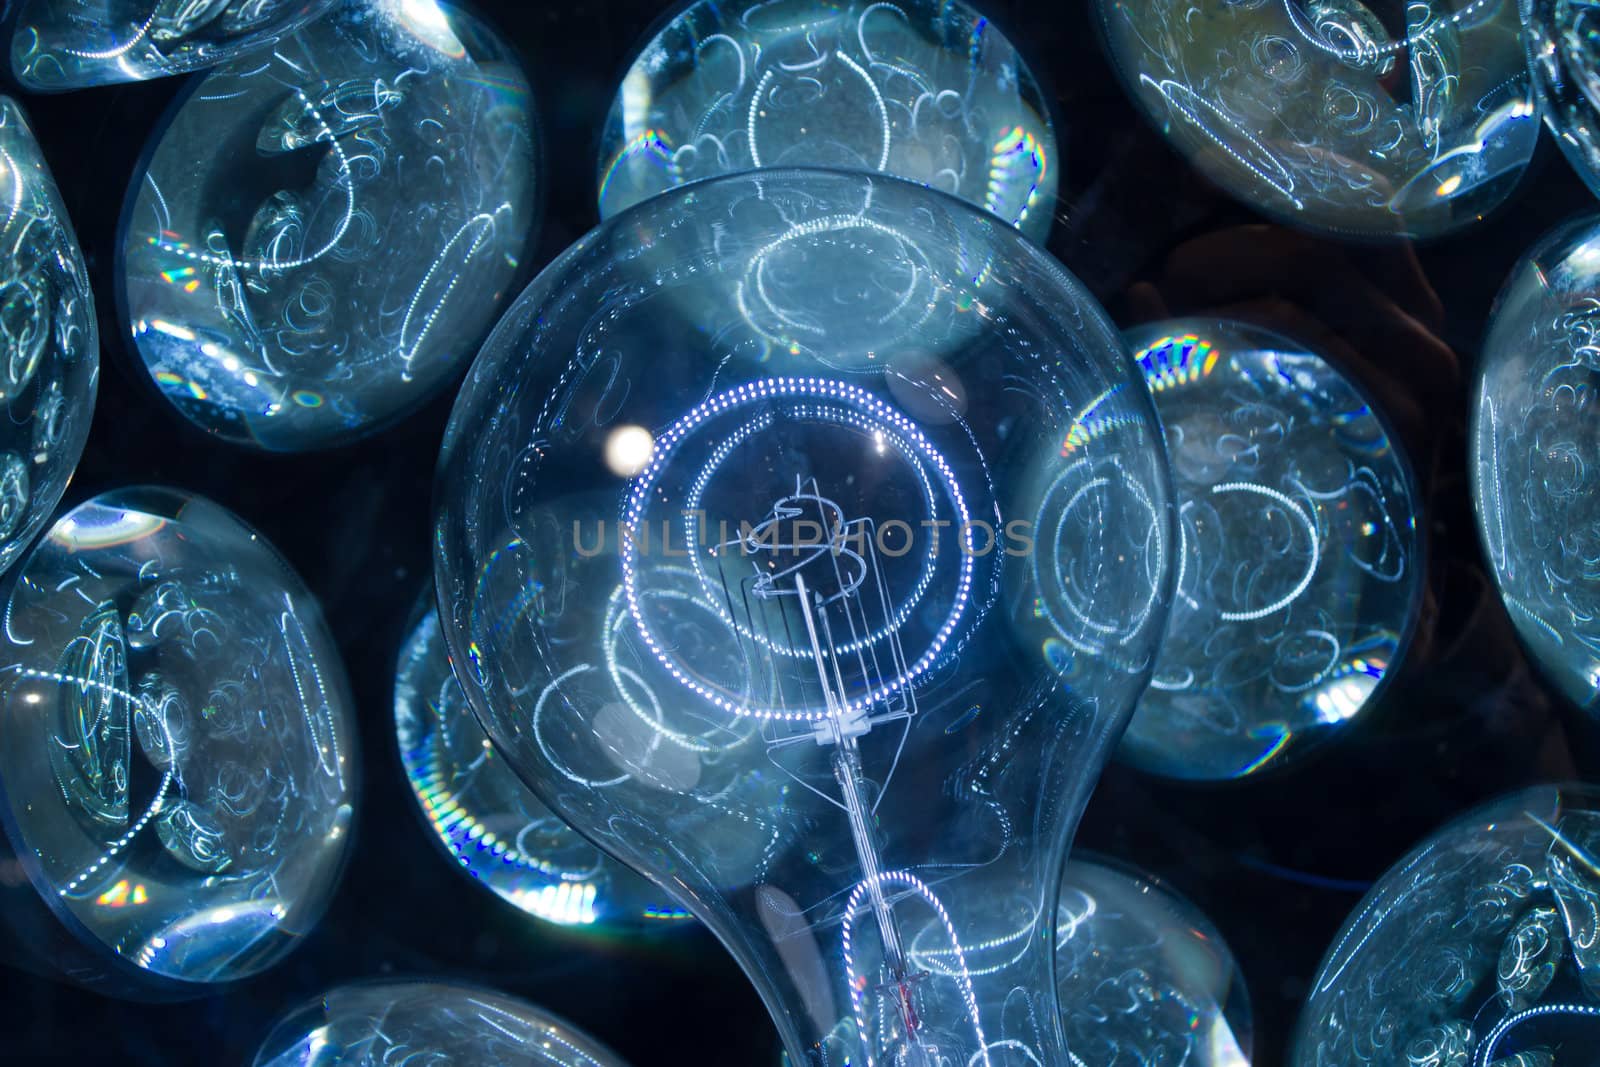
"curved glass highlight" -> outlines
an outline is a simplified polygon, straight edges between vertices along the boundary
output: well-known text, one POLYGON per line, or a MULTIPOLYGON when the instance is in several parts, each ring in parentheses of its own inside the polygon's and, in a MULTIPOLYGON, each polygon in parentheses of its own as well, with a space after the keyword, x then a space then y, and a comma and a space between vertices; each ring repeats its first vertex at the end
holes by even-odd
POLYGON ((1190 903, 1160 883, 1110 862, 1073 858, 1063 873, 1058 923, 1058 989, 1072 1067, 1142 1067, 1171 1064, 1186 1067, 1250 1067, 1251 1019, 1248 992, 1232 952, 1207 918, 1190 903))
POLYGON ((1303 345, 1242 322, 1198 319, 1157 323, 1125 333, 1161 417, 1173 473, 1181 553, 1174 602, 1152 680, 1118 749, 1120 758, 1149 772, 1181 779, 1221 780, 1283 766, 1335 735, 1369 706, 1408 645, 1423 586, 1414 481, 1409 464, 1384 422, 1355 384, 1303 345))
POLYGON ((1600 434, 1592 413, 1600 374, 1600 216, 1565 225, 1545 236, 1518 262, 1496 300, 1481 358, 1471 432, 1472 455, 1469 467, 1479 530, 1498 588, 1524 644, 1552 682, 1577 705, 1593 709, 1600 684, 1600 579, 1593 566, 1600 542, 1600 476, 1593 462, 1600 434))
POLYGON ((1055 890, 1067 841, 1103 762, 1147 679, 1170 596, 1172 518, 1165 461, 1149 399, 1104 312, 1057 263, 991 214, 910 183, 862 173, 774 170, 714 179, 661 194, 593 231, 551 265, 517 301, 480 354, 452 416, 440 467, 435 560, 447 640, 470 702, 512 767, 563 819, 672 893, 720 936, 766 999, 792 1062, 1013 1065, 1064 1059, 1051 976, 1055 890), (914 957, 934 951, 948 962, 930 973, 914 957))
POLYGON ((47 523, 78 464, 89 432, 98 384, 99 350, 94 301, 84 261, 60 194, 20 106, 0 95, 0 204, 6 205, 0 223, 0 399, 5 415, 0 421, 0 572, 8 568, 47 523))
POLYGON ((283 36, 324 13, 336 0, 26 0, 22 0, 11 19, 11 64, 18 81, 30 91, 58 91, 186 73, 273 46, 283 36))
POLYGON ((1344 235, 1432 237, 1470 225, 1507 199, 1532 157, 1540 133, 1534 91, 1523 55, 1517 4, 1495 0, 1364 0, 1096 0, 1110 56, 1131 96, 1159 130, 1207 176, 1241 200, 1292 225, 1344 235))
POLYGON ((1297 1067, 1356 1067, 1407 1063, 1440 1067, 1544 1067, 1589 1061, 1600 1044, 1600 793, 1583 786, 1541 786, 1497 800, 1448 825, 1390 869, 1354 911, 1322 962, 1298 1025, 1292 1062, 1297 1067))
POLYGON ((392 1067, 396 1065, 452 1064, 469 1065, 518 1064, 527 1067, 627 1067, 619 1057, 567 1022, 521 1000, 483 988, 437 981, 412 980, 339 986, 293 1012, 273 1029, 253 1059, 254 1067, 392 1067))
MULTIPOLYGON (((0 813, 12 850, 40 897, 112 975, 162 989, 248 977, 274 964, 320 919, 347 849, 355 790, 357 731, 341 662, 314 600, 276 551, 232 514, 206 499, 165 488, 141 487, 101 494, 63 516, 21 565, 6 603, 0 664, 0 813)), ((41 943, 44 931, 28 928, 23 939, 41 943)))
POLYGON ((135 349, 159 392, 196 426, 223 439, 279 452, 343 444, 388 424, 421 404, 458 372, 502 305, 531 239, 535 161, 529 88, 510 47, 474 19, 428 0, 349 0, 340 10, 282 40, 268 56, 244 58, 205 74, 156 136, 147 167, 136 177, 125 219, 118 282, 135 349))
POLYGON ((602 853, 553 813, 507 767, 472 714, 451 669, 436 611, 430 607, 419 619, 401 650, 395 686, 396 734, 405 771, 424 818, 444 848, 466 873, 527 914, 559 925, 579 927, 654 926, 690 919, 688 912, 666 902, 666 895, 635 873, 602 853))
POLYGON ((599 207, 602 219, 669 188, 706 177, 765 167, 815 166, 881 172, 921 183, 978 204, 1039 241, 1048 233, 1062 162, 1048 108, 1031 72, 1011 44, 986 18, 959 0, 902 0, 896 3, 840 0, 700 0, 689 5, 646 45, 621 84, 603 132, 599 173, 599 207))
POLYGON ((1582 180, 1600 196, 1600 22, 1592 6, 1572 0, 1520 0, 1528 61, 1546 125, 1582 180))

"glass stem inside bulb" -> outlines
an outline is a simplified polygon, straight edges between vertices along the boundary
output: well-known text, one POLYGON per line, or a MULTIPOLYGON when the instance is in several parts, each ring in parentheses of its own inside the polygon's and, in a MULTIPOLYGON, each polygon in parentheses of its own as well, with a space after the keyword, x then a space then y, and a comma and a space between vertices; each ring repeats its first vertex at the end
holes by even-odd
MULTIPOLYGON (((912 984, 918 976, 911 973, 892 909, 883 891, 884 873, 856 735, 844 729, 848 708, 836 666, 831 679, 828 664, 838 662, 830 643, 825 654, 811 596, 802 575, 795 573, 796 590, 827 710, 826 732, 818 737, 833 746, 832 765, 850 825, 855 849, 863 874, 863 885, 881 937, 887 978, 884 991, 893 998, 908 1050, 921 1049, 920 1023, 912 1000, 912 984)), ((908 1061, 911 1066, 926 1061, 924 1056, 908 1061)))

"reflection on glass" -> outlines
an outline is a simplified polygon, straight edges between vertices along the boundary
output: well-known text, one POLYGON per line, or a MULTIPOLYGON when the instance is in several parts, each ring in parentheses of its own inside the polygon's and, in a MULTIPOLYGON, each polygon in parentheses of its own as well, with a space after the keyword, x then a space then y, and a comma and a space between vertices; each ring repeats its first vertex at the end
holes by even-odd
POLYGON ((396 729, 402 762, 423 815, 453 859, 474 878, 517 907, 543 920, 567 926, 632 926, 689 919, 688 913, 670 904, 658 889, 589 844, 527 789, 495 751, 470 710, 451 669, 435 610, 422 615, 401 650, 395 692, 396 729))
POLYGON ((1162 419, 1173 473, 1181 553, 1174 604, 1150 688, 1143 696, 1118 754, 1130 763, 1157 774, 1185 779, 1226 779, 1284 765, 1337 732, 1368 706, 1407 645, 1422 587, 1414 484, 1408 463, 1383 422, 1354 384, 1304 346, 1242 322, 1200 319, 1152 324, 1126 334, 1162 419))
POLYGON ((528 1003, 493 991, 460 984, 416 980, 340 986, 296 1010, 275 1027, 256 1054, 253 1067, 387 1067, 455 1064, 466 1065, 518 1064, 524 1067, 626 1067, 621 1059, 572 1025, 528 1003))
POLYGON ((1600 556, 1600 475, 1594 468, 1600 433, 1592 408, 1600 380, 1600 218, 1592 217, 1563 226, 1542 239, 1519 260, 1496 300, 1481 359, 1472 430, 1472 484, 1480 534, 1500 592, 1524 643, 1552 681, 1576 704, 1593 708, 1600 688, 1600 575, 1594 563, 1600 556))
POLYGON ((21 0, 12 23, 11 62, 18 81, 32 91, 55 91, 154 78, 190 72, 272 46, 282 37, 322 14, 335 0, 21 0))
POLYGON ((242 59, 211 71, 173 114, 132 192, 120 266, 129 328, 139 355, 159 391, 199 428, 226 439, 281 452, 347 442, 409 412, 456 374, 497 311, 531 237, 534 160, 528 86, 508 46, 471 18, 425 0, 352 2, 280 42, 268 57, 242 59))
POLYGON ((353 810, 356 735, 342 667, 314 600, 276 552, 230 513, 207 500, 168 489, 138 488, 103 494, 64 515, 25 560, 6 604, 0 663, 0 776, 7 805, 0 811, 15 855, 40 895, 123 974, 192 983, 225 981, 256 973, 279 959, 319 918, 343 862, 353 810))
POLYGON ((9 567, 44 526, 75 470, 89 431, 98 380, 99 350, 94 302, 84 262, 60 195, 20 107, 8 98, 0 97, 0 237, 0 399, 5 415, 0 422, 0 572, 9 567))
POLYGON ((1061 1007, 1072 1067, 1146 1067, 1171 1064, 1186 1067, 1249 1067, 1251 1042, 1249 997, 1232 953, 1208 920, 1192 904, 1155 882, 1112 865, 1075 857, 1064 870, 1059 912, 1057 962, 1061 1007))
POLYGON ((1539 133, 1534 94, 1521 49, 1517 4, 1492 0, 1156 0, 1144 3, 1097 0, 1111 57, 1130 93, 1159 129, 1208 176, 1239 198, 1291 224, 1337 233, 1428 237, 1471 224, 1505 200, 1531 159, 1539 133))
POLYGON ((862 173, 775 170, 720 178, 667 192, 592 232, 525 291, 485 347, 457 404, 441 462, 436 561, 447 638, 464 688, 499 750, 552 809, 673 894, 717 932, 764 995, 793 1062, 1010 1065, 1064 1061, 1050 972, 1055 891, 1066 843, 1106 755, 1147 679, 1170 595, 1172 512, 1154 413, 1113 328, 1080 285, 1000 219, 911 183, 862 173), (1020 949, 987 947, 1021 929, 1020 949))
POLYGON ((603 218, 664 190, 697 179, 760 167, 819 166, 882 172, 917 181, 980 205, 1039 240, 1048 232, 1062 162, 1040 89, 1010 42, 984 17, 959 0, 904 0, 895 4, 857 0, 699 0, 673 19, 645 48, 623 79, 605 128, 601 153, 599 200, 603 218))
POLYGON ((1351 915, 1327 953, 1311 988, 1299 1026, 1292 1061, 1297 1067, 1356 1067, 1398 1064, 1441 1067, 1541 1067, 1590 1062, 1600 1043, 1600 797, 1591 788, 1544 786, 1495 801, 1445 827, 1389 870, 1351 915))

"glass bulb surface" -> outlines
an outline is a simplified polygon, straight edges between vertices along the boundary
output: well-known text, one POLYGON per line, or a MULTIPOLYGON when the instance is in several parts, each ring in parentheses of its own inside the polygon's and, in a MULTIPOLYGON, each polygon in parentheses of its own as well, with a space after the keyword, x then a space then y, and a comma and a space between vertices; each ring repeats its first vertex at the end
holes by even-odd
POLYGON ((522 1000, 493 991, 456 983, 416 980, 356 984, 335 988, 289 1015, 273 1029, 255 1056, 254 1067, 393 1067, 397 1065, 478 1065, 517 1064, 526 1067, 626 1067, 621 1059, 576 1027, 522 1000))
POLYGON ((1109 53, 1129 93, 1157 128, 1208 177, 1242 201, 1292 225, 1349 236, 1433 237, 1473 223, 1507 199, 1532 157, 1540 133, 1534 91, 1523 55, 1516 3, 1485 0, 1163 0, 1142 3, 1096 0, 1109 53))
POLYGON ((1335 735, 1371 704, 1408 644, 1422 590, 1415 482, 1409 464, 1383 419, 1357 387, 1322 357, 1286 338, 1238 321, 1196 319, 1151 324, 1125 333, 1163 422, 1173 475, 1181 553, 1174 602, 1151 682, 1122 741, 1118 757, 1149 772, 1182 779, 1219 780, 1283 766, 1335 735))
POLYGON ((1145 1067, 1171 1064, 1186 1067, 1249 1067, 1251 1050, 1250 1005, 1244 981, 1230 949, 1208 919, 1195 906, 1160 883, 1113 863, 1074 856, 1064 870, 1059 908, 1057 962, 1060 999, 1072 1067, 1145 1067))
POLYGON ((1582 180, 1600 196, 1600 22, 1591 6, 1571 0, 1520 0, 1528 61, 1546 125, 1582 180))
POLYGON ((1600 216, 1562 226, 1536 243, 1519 261, 1496 299, 1481 357, 1471 431, 1470 473, 1480 536, 1503 601, 1527 649, 1559 689, 1580 706, 1593 708, 1600 682, 1600 578, 1591 564, 1600 545, 1600 478, 1592 461, 1600 439, 1592 408, 1600 376, 1600 216))
POLYGON ((511 766, 562 818, 677 897, 721 937, 763 995, 794 1063, 1013 1065, 1064 1060, 1050 970, 1055 893, 1067 840, 1103 762, 1147 680, 1170 595, 1174 534, 1165 459, 1148 393, 1103 311, 1055 261, 993 215, 913 183, 859 172, 770 170, 723 177, 668 191, 606 222, 558 258, 515 303, 480 354, 454 410, 440 464, 435 560, 447 640, 469 701, 511 766))
POLYGON ((98 386, 99 350, 94 300, 84 262, 62 199, 20 106, 0 95, 0 204, 6 205, 0 225, 0 248, 4 248, 0 280, 0 395, 5 415, 0 432, 0 572, 8 568, 47 523, 79 462, 89 431, 98 386))
POLYGON ((136 178, 126 212, 118 282, 135 349, 159 392, 197 427, 225 439, 279 452, 338 445, 380 428, 421 404, 458 372, 502 305, 531 237, 535 164, 529 88, 509 46, 473 18, 428 0, 349 0, 339 10, 279 42, 270 55, 240 59, 205 74, 156 136, 148 164, 136 178))
POLYGON ((853 0, 700 0, 685 8, 648 43, 624 77, 603 131, 598 204, 603 219, 665 189, 697 179, 761 167, 817 166, 881 172, 919 182, 978 204, 1040 241, 1048 233, 1062 163, 1049 110, 1035 79, 1010 42, 983 16, 959 0, 906 0, 897 4, 853 0))
POLYGON ((314 600, 276 551, 232 514, 203 498, 164 488, 140 487, 102 494, 63 515, 18 568, 6 605, 0 669, 0 817, 15 854, 44 903, 133 982, 212 983, 244 977, 269 967, 315 924, 333 890, 347 847, 355 792, 356 730, 342 664, 314 600))
POLYGON ((280 38, 326 12, 336 0, 23 0, 12 17, 11 66, 19 82, 31 91, 61 91, 105 84, 145 80, 194 71, 273 46, 280 38))
POLYGON ((1294 1067, 1359 1067, 1366 1064, 1410 1064, 1434 1067, 1539 1067, 1590 1062, 1600 1043, 1600 795, 1590 787, 1542 786, 1494 801, 1446 826, 1390 869, 1356 908, 1326 954, 1303 1009, 1292 1056, 1294 1067))
POLYGON ((506 765, 473 715, 451 669, 436 611, 430 606, 415 625, 401 650, 395 688, 396 733, 402 762, 423 817, 443 847, 465 872, 508 902, 539 919, 565 926, 603 928, 653 926, 691 918, 644 878, 597 850, 541 802, 506 765))

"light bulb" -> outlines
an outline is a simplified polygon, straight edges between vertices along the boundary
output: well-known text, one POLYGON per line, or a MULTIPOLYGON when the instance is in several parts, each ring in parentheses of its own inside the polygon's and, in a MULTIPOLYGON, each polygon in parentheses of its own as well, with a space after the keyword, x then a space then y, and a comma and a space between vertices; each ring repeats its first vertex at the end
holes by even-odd
POLYGON ((1154 0, 1145 4, 1096 0, 1110 56, 1131 96, 1155 126, 1205 174, 1236 197, 1292 225, 1347 235, 1431 237, 1470 225, 1506 200, 1530 162, 1540 134, 1535 97, 1519 40, 1518 5, 1494 0, 1215 0, 1154 0))
POLYGON ((1075 855, 1064 870, 1058 919, 1057 967, 1060 999, 1072 1067, 1143 1067, 1160 1063, 1193 1067, 1249 1067, 1251 1046, 1249 997, 1235 959, 1216 929, 1194 905, 1155 880, 1113 862, 1075 855))
POLYGON ((1600 434, 1592 415, 1593 398, 1600 383, 1600 312, 1600 218, 1592 217, 1562 226, 1535 244, 1517 263, 1494 304, 1480 364, 1471 431, 1473 497, 1484 548, 1502 598, 1526 648, 1560 690, 1580 706, 1593 709, 1600 684, 1600 578, 1592 564, 1600 544, 1600 483, 1593 461, 1600 434))
POLYGON ((1038 240, 1048 232, 1061 170, 1060 153, 1044 95, 1016 50, 992 22, 960 0, 908 0, 895 4, 855 0, 698 0, 679 13, 645 47, 624 76, 603 131, 598 202, 603 219, 665 189, 707 177, 761 167, 821 166, 881 172, 921 183, 980 205, 1038 240))
POLYGON ((1296 1067, 1357 1067, 1406 1063, 1431 1067, 1541 1067, 1589 1061, 1600 1044, 1600 796, 1591 786, 1537 787, 1493 801, 1446 826, 1393 866, 1356 907, 1328 951, 1308 994, 1297 1029, 1292 1060, 1296 1067))
POLYGON ((244 57, 212 70, 167 118, 129 192, 117 265, 126 327, 157 391, 202 431, 272 451, 296 451, 347 443, 409 414, 457 373, 508 297, 532 233, 536 163, 529 88, 510 46, 473 18, 428 0, 349 1, 325 18, 281 39, 267 55, 244 57))
POLYGON ((452 672, 435 610, 422 611, 401 650, 395 685, 396 734, 402 763, 423 817, 436 838, 461 869, 509 903, 542 920, 564 926, 602 929, 672 926, 691 918, 653 885, 598 850, 553 813, 510 770, 473 717, 452 672))
POLYGON ((1521 6, 1524 44, 1545 123, 1580 178, 1600 196, 1600 58, 1600 37, 1596 33, 1595 13, 1588 5, 1567 0, 1524 0, 1521 6))
POLYGON ((578 1028, 524 1001, 494 991, 457 983, 416 980, 362 983, 337 987, 291 1013, 273 1029, 253 1059, 254 1067, 396 1067, 401 1064, 519 1064, 528 1067, 626 1067, 621 1059, 578 1028))
POLYGON ((0 914, 20 941, 69 977, 115 994, 163 997, 203 994, 207 985, 252 975, 275 963, 315 925, 331 895, 348 849, 357 770, 352 703, 337 652, 313 598, 276 552, 236 517, 206 499, 163 488, 142 487, 102 494, 63 515, 19 567, 5 604, 0 655, 0 812, 12 855, 37 892, 31 909, 17 902, 0 914))
POLYGON ((715 931, 759 989, 795 1064, 1009 1065, 1065 1062, 1052 974, 1056 893, 1066 843, 1099 770, 1147 679, 1170 595, 1173 529, 1165 460, 1148 395, 1103 311, 1059 265, 994 216, 912 183, 860 173, 771 170, 715 179, 662 194, 605 223, 558 259, 516 302, 475 363, 452 417, 440 466, 435 560, 446 636, 464 690, 499 751, 543 800, 596 843, 654 879, 715 931), (604 462, 613 427, 644 426, 655 441, 649 465, 625 478, 604 462))
POLYGON ((1119 749, 1119 757, 1145 770, 1170 777, 1204 780, 1235 778, 1286 765, 1339 733, 1374 701, 1409 643, 1423 588, 1414 477, 1385 420, 1353 382, 1302 344, 1241 322, 1197 319, 1148 325, 1125 333, 1163 422, 1173 473, 1181 555, 1172 610, 1153 676, 1119 749))
POLYGON ((12 68, 19 82, 31 91, 58 91, 156 78, 195 71, 265 48, 327 11, 336 0, 207 0, 179 3, 144 0, 24 0, 13 16, 10 48, 12 68))
POLYGON ((89 431, 98 383, 99 351, 94 301, 85 265, 59 192, 20 107, 7 97, 0 97, 0 243, 3 266, 0 294, 0 400, 5 416, 0 434, 0 572, 8 568, 47 523, 78 463, 89 431))

